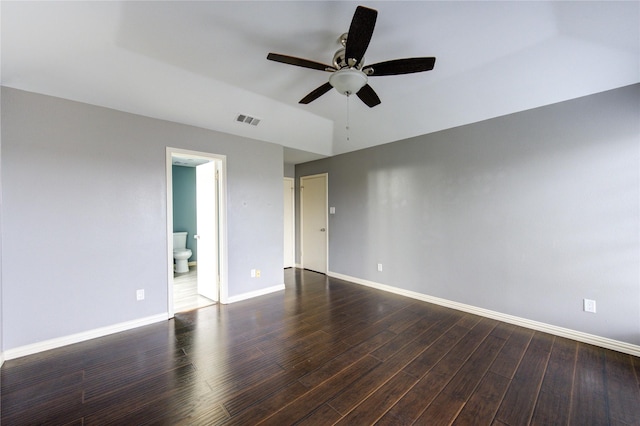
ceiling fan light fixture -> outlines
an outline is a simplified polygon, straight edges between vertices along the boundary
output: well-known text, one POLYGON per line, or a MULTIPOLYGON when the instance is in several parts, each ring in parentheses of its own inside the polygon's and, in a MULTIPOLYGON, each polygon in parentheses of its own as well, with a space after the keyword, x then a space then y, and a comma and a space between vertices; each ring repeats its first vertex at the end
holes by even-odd
POLYGON ((351 68, 345 68, 332 73, 329 79, 329 83, 341 94, 346 95, 356 94, 359 90, 367 84, 368 78, 365 73, 359 70, 351 68))

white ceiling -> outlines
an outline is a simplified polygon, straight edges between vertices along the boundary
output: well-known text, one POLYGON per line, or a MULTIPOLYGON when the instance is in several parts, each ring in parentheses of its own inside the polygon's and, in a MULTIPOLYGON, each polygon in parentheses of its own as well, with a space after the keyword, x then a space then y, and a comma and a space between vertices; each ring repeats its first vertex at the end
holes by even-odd
POLYGON ((640 82, 640 1, 604 2, 366 1, 358 2, 324 1, 80 2, 1 2, 1 81, 3 85, 244 136, 285 146, 286 161, 293 163, 386 143, 640 82), (341 33, 346 32, 358 3, 379 10, 375 32, 364 60, 369 64, 403 57, 436 56, 434 71, 409 75, 373 77, 369 81, 383 102, 370 110, 356 97, 346 98, 333 90, 307 106, 297 103, 303 96, 327 81, 330 74, 265 60, 269 51, 330 64, 341 33), (258 127, 235 122, 238 112, 262 119, 258 127), (349 141, 345 130, 347 112, 350 120, 349 141))

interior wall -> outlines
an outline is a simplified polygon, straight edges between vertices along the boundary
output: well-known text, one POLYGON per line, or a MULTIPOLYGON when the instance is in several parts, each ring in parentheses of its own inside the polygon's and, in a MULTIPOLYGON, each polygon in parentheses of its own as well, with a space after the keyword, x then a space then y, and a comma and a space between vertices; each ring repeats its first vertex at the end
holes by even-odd
POLYGON ((282 147, 245 138, 3 87, 2 92, 2 233, 3 337, 5 350, 77 333, 167 313, 167 261, 166 146, 223 155, 227 157, 227 217, 229 297, 283 285, 282 147), (262 269, 261 279, 250 278, 251 268, 262 269), (136 301, 136 291, 145 288, 145 301, 136 301))
POLYGON ((329 271, 637 345, 640 341, 640 121, 640 84, 599 94, 296 166, 296 177, 324 172, 329 173, 329 205, 336 208, 336 214, 329 216, 329 271), (583 312, 583 298, 597 301, 597 314, 583 312), (383 272, 377 272, 377 263, 383 263, 383 272))
POLYGON ((285 163, 284 166, 284 171, 283 176, 286 177, 294 178, 295 176, 295 165, 293 164, 289 164, 285 163))
POLYGON ((197 232, 196 201, 196 167, 187 167, 173 165, 172 170, 173 208, 173 228, 174 232, 188 232, 186 246, 187 248, 192 250, 192 255, 189 259, 189 263, 197 261, 197 244, 195 243, 194 236, 197 232))

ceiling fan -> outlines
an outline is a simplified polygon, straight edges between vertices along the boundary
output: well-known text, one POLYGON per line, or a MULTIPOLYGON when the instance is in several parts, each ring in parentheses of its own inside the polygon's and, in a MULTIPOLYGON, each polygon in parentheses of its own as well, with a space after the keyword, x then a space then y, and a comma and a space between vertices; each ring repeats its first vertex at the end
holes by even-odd
POLYGON ((395 75, 414 73, 433 70, 436 57, 426 57, 408 58, 391 60, 370 65, 364 65, 364 55, 370 42, 374 29, 378 11, 358 5, 355 12, 348 32, 341 35, 338 41, 344 46, 336 52, 333 59, 333 65, 328 65, 305 59, 274 53, 269 53, 266 59, 278 62, 332 73, 328 82, 315 89, 298 102, 302 104, 308 104, 334 88, 344 95, 356 94, 367 106, 373 107, 381 103, 380 99, 368 82, 368 77, 395 75))

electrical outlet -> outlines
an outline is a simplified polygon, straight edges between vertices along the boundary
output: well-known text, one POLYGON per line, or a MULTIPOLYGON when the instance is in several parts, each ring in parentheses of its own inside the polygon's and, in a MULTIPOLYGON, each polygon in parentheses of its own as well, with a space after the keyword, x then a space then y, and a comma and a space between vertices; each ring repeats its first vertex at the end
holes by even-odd
POLYGON ((381 263, 378 263, 377 266, 377 270, 380 272, 382 272, 383 268, 381 263))
POLYGON ((145 296, 145 290, 143 289, 138 289, 136 292, 136 300, 139 301, 144 300, 145 296))
POLYGON ((588 299, 584 299, 583 302, 583 308, 585 312, 596 313, 596 301, 594 300, 588 299))
POLYGON ((261 276, 261 272, 258 268, 258 270, 256 270, 256 278, 260 278, 261 276))
POLYGON ((250 273, 251 277, 251 278, 255 278, 256 276, 256 269, 251 269, 250 273))

